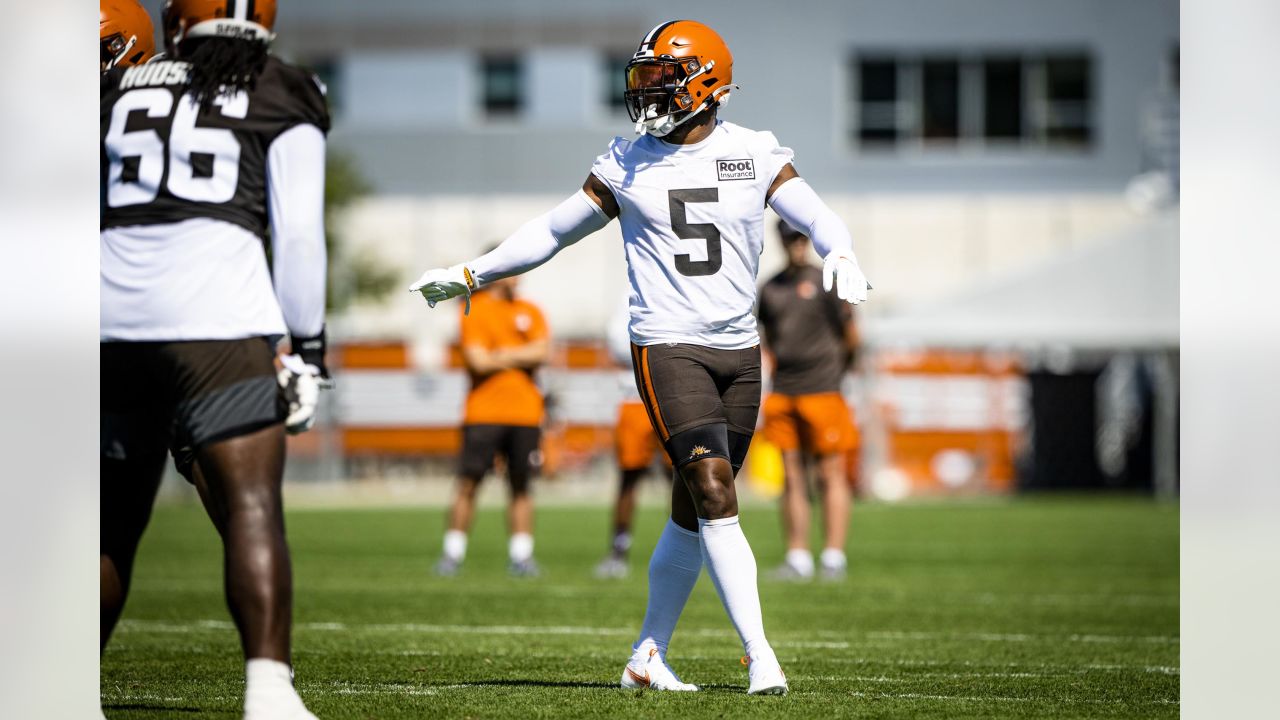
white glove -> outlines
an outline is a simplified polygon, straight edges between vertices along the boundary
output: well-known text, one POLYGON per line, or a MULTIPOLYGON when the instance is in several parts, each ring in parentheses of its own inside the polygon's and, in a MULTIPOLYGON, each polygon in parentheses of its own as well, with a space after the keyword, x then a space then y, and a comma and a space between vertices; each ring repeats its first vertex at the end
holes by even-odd
POLYGON ((437 302, 464 295, 467 299, 464 314, 469 314, 471 292, 476 286, 473 274, 465 265, 456 265, 446 269, 442 268, 428 270, 409 288, 409 292, 420 292, 427 301, 430 307, 434 308, 437 302))
POLYGON ((859 266, 857 260, 851 250, 834 250, 824 259, 823 272, 823 289, 829 291, 834 287, 839 298, 855 305, 866 301, 871 286, 859 266))
POLYGON ((298 434, 309 430, 315 422, 320 390, 331 386, 330 381, 322 377, 320 369, 314 365, 305 363, 298 354, 281 356, 282 369, 277 373, 277 380, 288 407, 288 414, 285 422, 287 433, 298 434))

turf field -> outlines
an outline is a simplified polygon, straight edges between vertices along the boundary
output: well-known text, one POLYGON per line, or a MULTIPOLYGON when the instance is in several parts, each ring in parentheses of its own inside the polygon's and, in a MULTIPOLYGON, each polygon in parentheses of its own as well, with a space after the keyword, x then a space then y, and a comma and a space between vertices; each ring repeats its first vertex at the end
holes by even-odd
MULTIPOLYGON (((624 691, 615 687, 644 609, 645 565, 663 518, 658 509, 642 512, 629 580, 600 582, 589 575, 606 542, 606 511, 589 508, 539 509, 537 541, 544 577, 522 581, 506 577, 502 515, 496 509, 479 514, 464 576, 439 580, 428 571, 438 551, 444 513, 437 509, 297 510, 287 516, 296 576, 295 661, 299 691, 321 718, 806 717, 1177 717, 1179 706, 1178 514, 1176 508, 1138 499, 1048 498, 1044 499, 857 507, 850 546, 851 575, 844 584, 779 584, 763 577, 782 558, 776 516, 764 508, 744 512, 744 525, 761 565, 765 624, 792 685, 789 697, 748 698, 741 648, 704 573, 675 635, 669 659, 678 672, 706 692, 678 695, 624 691)), ((243 663, 222 597, 218 538, 197 507, 159 507, 141 551, 126 617, 102 660, 101 693, 108 718, 239 717, 243 663)))

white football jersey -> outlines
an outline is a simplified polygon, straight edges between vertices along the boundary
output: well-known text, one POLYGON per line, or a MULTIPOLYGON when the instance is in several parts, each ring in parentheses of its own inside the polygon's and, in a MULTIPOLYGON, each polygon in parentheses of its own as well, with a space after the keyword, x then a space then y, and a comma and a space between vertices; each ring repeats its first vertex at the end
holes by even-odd
POLYGON ((632 342, 642 346, 660 343, 686 343, 719 349, 746 349, 759 343, 753 309, 756 298, 759 260, 763 247, 763 222, 767 190, 781 168, 792 161, 792 150, 780 146, 772 133, 752 131, 720 120, 710 136, 695 145, 675 145, 646 134, 633 141, 617 137, 594 164, 591 172, 609 187, 617 201, 631 285, 629 334, 632 342))

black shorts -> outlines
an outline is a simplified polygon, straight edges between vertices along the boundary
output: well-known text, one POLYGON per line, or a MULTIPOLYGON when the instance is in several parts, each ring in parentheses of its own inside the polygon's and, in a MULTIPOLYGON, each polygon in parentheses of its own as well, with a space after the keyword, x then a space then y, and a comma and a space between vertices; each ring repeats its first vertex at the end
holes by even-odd
POLYGON ((509 479, 514 487, 523 488, 542 466, 542 456, 540 448, 541 430, 535 426, 523 426, 477 424, 464 426, 459 473, 466 477, 479 480, 492 469, 496 456, 502 455, 506 463, 509 479))
POLYGON ((761 362, 759 346, 738 350, 719 350, 691 344, 664 343, 650 346, 632 346, 633 364, 637 385, 653 425, 675 467, 709 457, 721 457, 729 460, 735 472, 741 467, 754 432, 761 400, 761 362))
POLYGON ((209 443, 251 432, 284 420, 287 412, 276 382, 273 347, 265 337, 247 339, 169 342, 100 342, 100 373, 101 457, 116 460, 145 459, 163 453, 166 447, 172 452, 179 470, 189 479, 195 451, 209 443))

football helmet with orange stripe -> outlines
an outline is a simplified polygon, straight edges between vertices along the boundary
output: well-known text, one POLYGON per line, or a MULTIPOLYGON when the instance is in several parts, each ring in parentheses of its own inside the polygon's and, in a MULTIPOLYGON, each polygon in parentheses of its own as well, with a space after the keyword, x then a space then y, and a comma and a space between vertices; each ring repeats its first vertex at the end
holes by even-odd
POLYGON ((277 0, 167 0, 162 13, 162 20, 167 51, 176 56, 175 48, 184 39, 200 37, 218 37, 235 38, 270 43, 274 38, 273 28, 277 11, 277 0))
POLYGON ((117 66, 122 67, 145 63, 155 55, 154 28, 150 17, 138 0, 100 0, 100 70, 105 71, 117 66))
POLYGON ((729 93, 738 86, 732 84, 732 55, 723 39, 709 27, 693 20, 676 20, 659 24, 647 34, 626 67, 625 101, 631 120, 636 123, 636 133, 663 137, 701 111, 727 101, 729 93))

